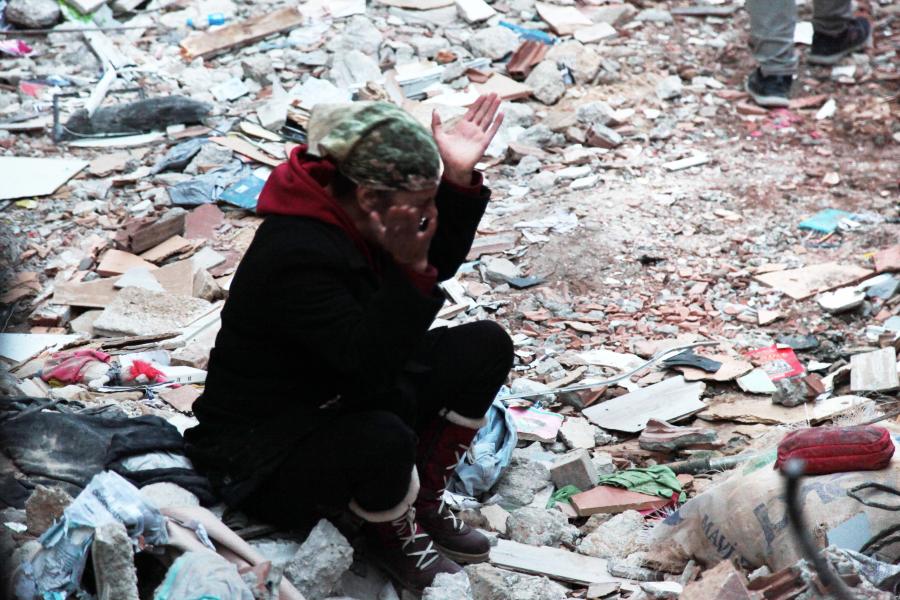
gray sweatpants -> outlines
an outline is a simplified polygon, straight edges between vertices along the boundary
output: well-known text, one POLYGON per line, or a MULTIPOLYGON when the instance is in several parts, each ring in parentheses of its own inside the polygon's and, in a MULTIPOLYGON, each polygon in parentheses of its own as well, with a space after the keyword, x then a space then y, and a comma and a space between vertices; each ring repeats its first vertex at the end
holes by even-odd
MULTIPOLYGON (((797 18, 797 11, 795 0, 746 0, 746 7, 750 15, 751 27, 751 43, 754 56, 765 76, 774 75, 794 75, 797 67, 797 58, 794 51, 794 31, 797 18)), ((839 35, 845 30, 853 15, 850 0, 813 0, 813 26, 815 31, 828 35, 839 35)))

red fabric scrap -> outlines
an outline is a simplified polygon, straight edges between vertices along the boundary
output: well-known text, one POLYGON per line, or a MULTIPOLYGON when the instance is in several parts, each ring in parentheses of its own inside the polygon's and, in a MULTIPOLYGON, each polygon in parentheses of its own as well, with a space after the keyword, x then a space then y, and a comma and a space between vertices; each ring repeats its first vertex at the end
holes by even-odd
POLYGON ((166 375, 161 371, 157 369, 148 362, 140 360, 135 360, 129 369, 130 379, 136 381, 141 377, 145 377, 147 382, 152 383, 159 383, 167 381, 166 375))
POLYGON ((82 350, 58 352, 52 355, 43 368, 41 374, 42 380, 49 383, 69 384, 82 383, 82 375, 86 368, 93 362, 109 363, 110 355, 100 351, 91 349, 82 350))

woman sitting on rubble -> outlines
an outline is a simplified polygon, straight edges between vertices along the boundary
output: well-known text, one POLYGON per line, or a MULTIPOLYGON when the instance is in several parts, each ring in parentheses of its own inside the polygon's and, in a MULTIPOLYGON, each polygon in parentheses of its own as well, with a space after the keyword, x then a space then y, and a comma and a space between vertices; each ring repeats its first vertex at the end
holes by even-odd
POLYGON ((421 591, 439 572, 459 572, 458 563, 487 560, 489 540, 459 520, 442 501, 442 493, 459 460, 466 451, 512 365, 512 343, 505 331, 492 321, 429 329, 444 300, 435 283, 452 277, 467 256, 490 195, 475 167, 500 126, 499 99, 493 95, 480 98, 452 128, 433 115, 433 136, 405 111, 383 101, 316 106, 309 121, 309 147, 299 147, 272 173, 259 198, 258 213, 266 216, 237 270, 222 315, 222 326, 210 356, 205 392, 193 407, 200 424, 187 432, 188 449, 196 466, 207 474, 226 502, 266 521, 289 527, 310 524, 310 516, 347 509, 364 521, 363 530, 373 556, 405 586, 421 591))

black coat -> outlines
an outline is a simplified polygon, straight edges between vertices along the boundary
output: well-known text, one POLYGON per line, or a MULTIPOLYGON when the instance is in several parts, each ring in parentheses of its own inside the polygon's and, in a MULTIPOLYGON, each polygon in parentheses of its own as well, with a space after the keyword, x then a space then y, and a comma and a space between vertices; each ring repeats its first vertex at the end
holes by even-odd
MULTIPOLYGON (((263 221, 236 272, 222 314, 222 326, 210 356, 205 392, 192 408, 200 424, 186 433, 189 455, 230 504, 238 504, 275 468, 297 440, 343 410, 385 408, 407 417, 415 406, 401 384, 405 370, 416 368, 414 358, 444 300, 438 288, 424 295, 386 254, 373 251, 377 271, 340 228, 306 217, 271 215, 263 221)), ((438 270, 438 281, 452 277, 466 257, 491 193, 483 186, 472 195, 443 182, 437 192, 438 226, 430 247, 429 262, 438 270)))

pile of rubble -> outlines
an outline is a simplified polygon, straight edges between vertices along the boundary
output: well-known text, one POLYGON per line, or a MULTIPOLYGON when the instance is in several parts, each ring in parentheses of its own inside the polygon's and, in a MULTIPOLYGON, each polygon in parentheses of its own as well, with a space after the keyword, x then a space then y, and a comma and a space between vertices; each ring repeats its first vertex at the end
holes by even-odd
MULTIPOLYGON (((266 177, 304 138, 310 108, 319 102, 382 99, 401 105, 427 124, 434 109, 451 122, 482 92, 501 95, 505 121, 481 166, 494 195, 466 266, 443 286, 448 300, 436 323, 447 326, 487 317, 502 323, 514 338, 517 359, 499 414, 512 446, 497 478, 449 496, 466 520, 495 539, 490 563, 466 567, 466 576, 440 577, 423 599, 707 598, 724 589, 733 597, 826 598, 822 582, 791 541, 772 450, 787 430, 821 424, 853 424, 878 420, 893 433, 900 343, 900 206, 896 180, 898 7, 886 0, 861 3, 874 22, 874 46, 833 68, 804 68, 791 108, 767 111, 750 104, 740 87, 750 67, 745 17, 738 4, 504 0, 314 0, 298 5, 280 1, 7 0, 0 23, 0 250, 4 267, 0 319, 0 438, 34 415, 107 415, 121 424, 152 416, 182 432, 189 427, 233 273, 261 221, 253 212, 266 177), (716 504, 731 509, 730 515, 699 514, 716 504), (754 501, 731 505, 731 487, 754 501)), ((93 563, 51 583, 59 593, 95 593, 99 598, 178 597, 178 586, 201 579, 221 582, 220 597, 393 599, 403 593, 366 560, 348 523, 321 520, 308 532, 280 532, 215 506, 208 512, 194 493, 170 483, 110 484, 113 468, 99 459, 98 476, 64 479, 3 447, 0 552, 22 599, 51 563, 62 518, 88 500, 83 489, 110 489, 108 513, 127 501, 159 529, 145 535, 131 520, 111 517, 76 529, 93 563)), ((897 591, 896 548, 867 549, 890 515, 847 496, 853 477, 836 482, 813 477, 803 506, 834 569, 864 598, 897 591)), ((895 460, 878 478, 894 481, 895 460)))

